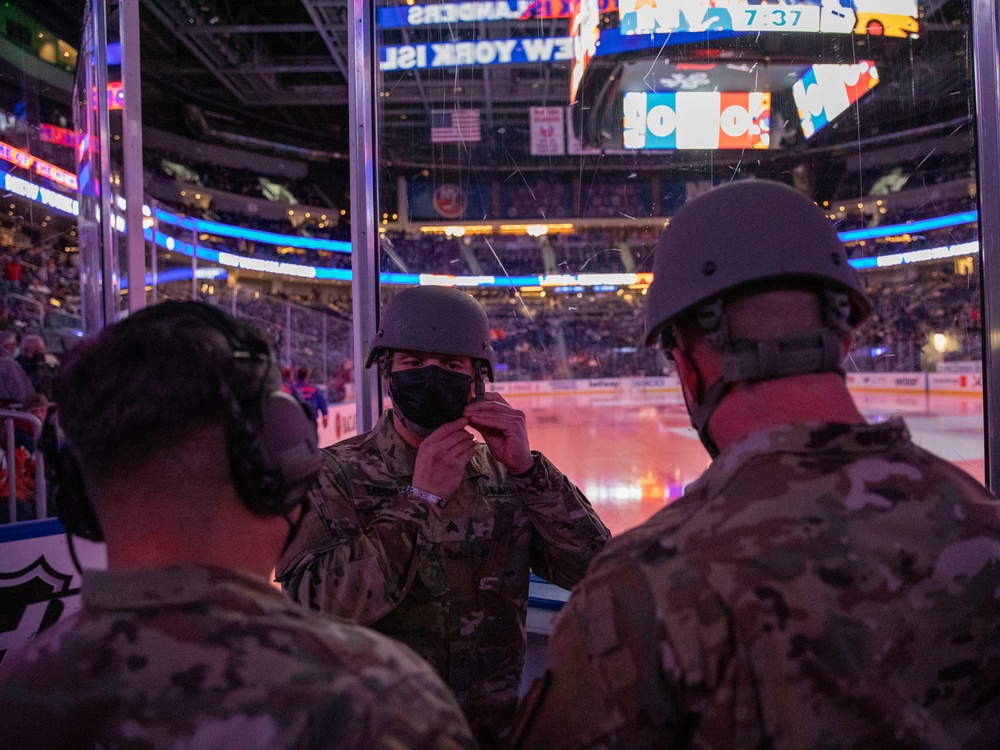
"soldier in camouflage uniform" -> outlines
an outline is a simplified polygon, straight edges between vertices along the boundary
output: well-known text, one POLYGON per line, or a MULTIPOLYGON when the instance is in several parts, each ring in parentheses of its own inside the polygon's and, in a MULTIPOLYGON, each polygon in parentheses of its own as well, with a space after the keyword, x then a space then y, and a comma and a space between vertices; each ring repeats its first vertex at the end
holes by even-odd
POLYGON ((913 445, 901 419, 866 425, 837 370, 850 344, 850 330, 868 315, 871 307, 831 225, 813 203, 787 186, 756 180, 719 188, 689 203, 670 221, 656 250, 647 314, 647 345, 660 337, 675 362, 693 423, 715 460, 684 496, 605 548, 558 617, 549 647, 549 671, 530 691, 522 709, 517 746, 532 748, 701 748, 799 750, 995 748, 1000 746, 1000 518, 996 499, 963 471, 913 445))
POLYGON ((401 291, 388 305, 367 365, 378 359, 395 408, 384 412, 372 431, 326 449, 320 487, 300 534, 279 562, 278 578, 292 598, 317 609, 353 619, 404 642, 429 661, 454 691, 481 745, 504 748, 517 704, 526 643, 525 624, 530 569, 559 585, 571 587, 583 576, 592 557, 602 548, 610 535, 580 491, 542 455, 529 449, 523 413, 513 409, 496 393, 483 393, 482 376, 492 377, 493 354, 485 312, 473 298, 455 289, 424 287, 401 291), (486 443, 476 442, 467 427, 479 429, 486 443))
POLYGON ((406 647, 356 624, 322 616, 288 600, 267 580, 320 468, 314 424, 296 401, 282 392, 269 344, 228 316, 198 303, 167 303, 136 313, 71 352, 60 378, 59 405, 70 454, 62 469, 59 513, 70 530, 107 543, 108 571, 84 571, 81 611, 51 627, 0 665, 0 747, 21 749, 106 748, 164 749, 399 748, 457 749, 477 747, 452 695, 426 663, 406 647))

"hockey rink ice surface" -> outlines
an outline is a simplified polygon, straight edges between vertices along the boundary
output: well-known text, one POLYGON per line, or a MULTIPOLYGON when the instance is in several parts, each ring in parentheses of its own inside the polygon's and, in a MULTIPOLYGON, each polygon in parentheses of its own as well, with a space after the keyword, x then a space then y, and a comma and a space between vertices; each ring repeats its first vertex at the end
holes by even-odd
MULTIPOLYGON (((618 534, 644 521, 677 496, 708 467, 710 460, 691 426, 679 392, 626 394, 508 395, 509 403, 526 413, 531 448, 542 451, 583 490, 613 534, 618 534)), ((981 396, 857 392, 853 394, 867 420, 877 422, 896 416, 904 417, 915 443, 961 467, 982 482, 984 473, 983 405, 981 396)))

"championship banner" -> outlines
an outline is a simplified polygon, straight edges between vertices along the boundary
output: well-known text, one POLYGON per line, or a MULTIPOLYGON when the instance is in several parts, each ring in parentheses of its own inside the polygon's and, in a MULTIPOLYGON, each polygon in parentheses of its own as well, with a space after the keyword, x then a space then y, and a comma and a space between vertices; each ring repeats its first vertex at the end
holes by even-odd
POLYGON ((626 149, 767 149, 769 141, 770 94, 766 92, 672 92, 660 93, 626 92, 624 96, 624 117, 623 144, 626 149))
POLYGON ((564 107, 530 107, 531 155, 561 155, 565 154, 564 107))

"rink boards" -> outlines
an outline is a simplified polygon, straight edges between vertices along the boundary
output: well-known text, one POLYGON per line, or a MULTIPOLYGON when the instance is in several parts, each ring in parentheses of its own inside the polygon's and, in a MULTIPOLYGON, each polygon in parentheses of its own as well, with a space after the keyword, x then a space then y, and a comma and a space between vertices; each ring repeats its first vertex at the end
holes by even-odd
MULTIPOLYGON (((614 534, 637 525, 680 494, 708 465, 708 458, 690 427, 676 377, 568 379, 491 383, 491 389, 502 394, 526 414, 532 447, 542 450, 583 490, 614 534)), ((915 440, 983 480, 982 374, 970 373, 849 373, 846 379, 865 417, 875 422, 897 414, 905 417, 915 440)), ((0 652, 25 643, 39 629, 79 608, 79 580, 60 523, 52 519, 0 526, 0 652)), ((529 629, 543 632, 566 594, 548 584, 533 581, 529 629)), ((329 445, 357 434, 354 402, 331 405, 328 426, 320 430, 321 445, 329 445)), ((103 568, 107 564, 103 546, 76 539, 74 547, 83 567, 103 568)))

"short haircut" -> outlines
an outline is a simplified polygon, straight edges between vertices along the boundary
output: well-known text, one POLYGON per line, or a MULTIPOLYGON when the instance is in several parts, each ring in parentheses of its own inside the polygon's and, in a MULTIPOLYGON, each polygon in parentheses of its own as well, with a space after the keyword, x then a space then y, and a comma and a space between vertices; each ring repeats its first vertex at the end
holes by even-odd
POLYGON ((228 390, 241 405, 251 403, 267 383, 270 389, 280 387, 270 341, 221 310, 197 310, 209 307, 199 302, 166 302, 144 309, 84 340, 67 355, 56 382, 56 398, 68 447, 89 478, 102 479, 147 463, 183 442, 199 429, 228 419, 228 403, 224 393, 228 390), (253 351, 266 352, 270 360, 237 360, 229 339, 212 321, 217 318, 230 329, 231 335, 253 351))
POLYGON ((41 393, 32 393, 25 397, 22 406, 25 411, 38 407, 49 407, 49 402, 46 396, 41 393))
POLYGON ((23 355, 33 356, 33 355, 44 352, 45 348, 45 342, 42 336, 35 334, 25 335, 21 343, 21 351, 23 355))
POLYGON ((308 379, 309 375, 309 369, 305 367, 299 367, 297 371, 297 379, 302 380, 308 379))

